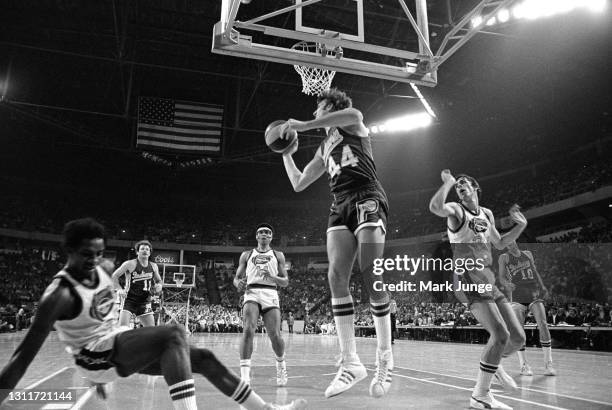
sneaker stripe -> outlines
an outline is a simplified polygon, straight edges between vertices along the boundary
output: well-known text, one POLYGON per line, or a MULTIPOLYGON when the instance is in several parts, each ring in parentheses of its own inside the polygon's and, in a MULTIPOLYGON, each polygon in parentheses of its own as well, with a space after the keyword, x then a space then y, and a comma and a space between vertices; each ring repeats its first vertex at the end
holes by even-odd
POLYGON ((492 409, 491 405, 490 404, 478 399, 473 396, 472 395, 472 399, 479 403, 483 405, 485 409, 492 409))

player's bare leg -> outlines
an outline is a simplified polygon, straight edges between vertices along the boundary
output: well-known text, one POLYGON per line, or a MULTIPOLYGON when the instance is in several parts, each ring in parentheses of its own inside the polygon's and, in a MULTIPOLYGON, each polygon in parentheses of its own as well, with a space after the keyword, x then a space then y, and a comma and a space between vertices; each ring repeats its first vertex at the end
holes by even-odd
POLYGON ((389 294, 385 291, 375 291, 373 281, 382 280, 382 276, 373 275, 373 260, 383 256, 385 239, 385 233, 381 227, 364 227, 357 232, 357 239, 359 244, 358 258, 360 267, 370 298, 370 307, 375 327, 377 338, 376 365, 376 371, 370 385, 370 395, 374 397, 381 397, 387 393, 392 382, 393 358, 391 347, 391 325, 389 301, 389 294))
POLYGON ((282 387, 286 385, 288 380, 285 358, 285 344, 280 331, 281 315, 279 309, 272 309, 263 314, 263 318, 264 324, 272 345, 272 348, 276 357, 277 385, 282 387))
POLYGON ((328 278, 332 297, 332 309, 341 351, 338 373, 324 393, 326 397, 331 397, 344 392, 367 376, 367 372, 356 353, 356 349, 354 325, 354 309, 353 300, 349 288, 350 277, 357 250, 357 241, 353 233, 346 229, 330 230, 327 234, 327 251, 329 262, 328 278))
MULTIPOLYGON (((523 376, 533 376, 533 373, 529 365, 526 360, 525 351, 525 344, 517 351, 517 355, 519 359, 520 374, 523 376)), ((515 314, 519 322, 520 323, 524 324, 525 320, 525 313, 527 309, 525 306, 519 303, 512 303, 512 307, 515 314)))
POLYGON ((553 366, 551 347, 551 335, 547 325, 545 309, 543 303, 540 301, 536 301, 530 305, 530 309, 534 316, 538 327, 541 347, 544 355, 545 371, 545 375, 551 376, 555 376, 557 373, 553 366))
MULTIPOLYGON (((519 351, 525 344, 526 339, 522 323, 516 315, 510 303, 504 298, 496 302, 497 306, 503 318, 509 332, 509 338, 503 353, 503 357, 508 357, 514 353, 519 351)), ((518 386, 512 377, 505 371, 500 363, 495 376, 499 383, 507 390, 516 390, 518 386)))
POLYGON ((288 405, 282 406, 265 403, 256 393, 251 390, 250 386, 228 370, 209 350, 190 346, 186 342, 184 330, 178 327, 155 327, 151 328, 143 328, 125 332, 117 336, 112 360, 117 366, 120 375, 125 376, 136 372, 154 375, 163 375, 168 385, 175 409, 182 409, 189 410, 197 408, 195 401, 195 388, 191 370, 201 374, 223 393, 249 410, 274 409, 291 410, 304 408, 306 403, 302 400, 297 400, 288 405), (148 341, 144 349, 142 343, 143 339, 148 341))
POLYGON ((146 314, 139 316, 140 323, 141 323, 143 327, 150 327, 155 326, 154 317, 153 313, 148 313, 150 314, 146 314))
POLYGON ((257 327, 257 323, 259 318, 259 305, 252 302, 246 302, 243 306, 243 331, 240 343, 240 367, 241 377, 247 384, 251 384, 251 358, 253 350, 253 339, 255 335, 257 327))
POLYGON ((470 407, 478 409, 510 409, 512 408, 496 400, 490 392, 491 383, 502 357, 504 350, 509 339, 510 335, 502 315, 499 310, 498 306, 492 301, 480 301, 471 303, 470 310, 478 321, 487 331, 490 335, 489 339, 481 356, 480 365, 476 384, 470 402, 470 407))

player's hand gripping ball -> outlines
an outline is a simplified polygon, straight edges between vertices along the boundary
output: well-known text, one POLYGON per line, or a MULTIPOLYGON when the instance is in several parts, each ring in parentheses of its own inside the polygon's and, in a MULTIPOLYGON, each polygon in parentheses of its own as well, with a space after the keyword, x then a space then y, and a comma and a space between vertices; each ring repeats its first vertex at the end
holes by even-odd
POLYGON ((268 125, 265 132, 265 137, 266 145, 273 151, 277 153, 283 153, 297 140, 297 131, 290 129, 283 132, 286 127, 282 127, 286 122, 282 120, 276 120, 268 125))

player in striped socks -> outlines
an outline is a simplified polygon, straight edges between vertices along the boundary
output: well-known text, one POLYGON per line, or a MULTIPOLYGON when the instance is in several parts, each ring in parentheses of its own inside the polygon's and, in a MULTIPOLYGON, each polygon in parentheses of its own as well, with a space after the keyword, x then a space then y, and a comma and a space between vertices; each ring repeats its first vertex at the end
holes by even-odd
POLYGON ((516 224, 510 231, 501 236, 496 228, 492 211, 479 205, 480 188, 476 180, 466 175, 462 175, 455 179, 449 170, 443 170, 440 175, 444 185, 434 194, 430 202, 430 212, 447 219, 447 228, 449 240, 453 247, 453 257, 455 261, 455 287, 460 283, 469 285, 473 284, 490 286, 491 291, 481 292, 455 289, 455 294, 460 301, 466 303, 475 317, 489 333, 490 337, 481 356, 477 381, 470 402, 470 407, 478 409, 502 409, 507 410, 511 408, 495 399, 490 390, 492 380, 495 375, 505 386, 515 387, 516 383, 504 372, 500 365, 502 355, 516 352, 525 342, 525 334, 504 294, 495 285, 495 276, 490 268, 492 261, 490 244, 501 250, 519 237, 527 224, 525 217, 521 214, 517 206, 513 206, 510 211, 510 217, 516 224), (454 189, 461 202, 446 202, 448 194, 454 189), (472 266, 477 268, 468 269, 468 260, 472 266))
POLYGON ((385 192, 377 177, 368 128, 364 125, 362 112, 352 107, 352 100, 343 92, 333 88, 319 95, 314 119, 309 121, 287 120, 281 135, 290 135, 287 131, 294 130, 300 132, 324 127, 326 135, 312 159, 301 172, 291 156, 298 150, 298 138, 283 154, 284 167, 296 193, 309 186, 327 171, 333 200, 328 221, 327 238, 327 251, 329 263, 328 277, 332 296, 332 308, 341 350, 341 356, 338 373, 325 392, 325 397, 332 397, 346 391, 368 375, 356 352, 353 299, 350 294, 349 283, 353 265, 357 256, 360 269, 368 288, 378 343, 376 355, 377 359, 376 371, 370 385, 370 395, 380 397, 390 389, 393 358, 391 350, 391 326, 389 308, 389 295, 385 292, 375 291, 372 285, 374 281, 372 267, 374 259, 382 257, 385 240, 388 202, 385 192))
POLYGON ((154 375, 164 375, 175 410, 193 410, 197 409, 192 371, 202 374, 220 391, 249 410, 291 410, 304 408, 306 403, 301 399, 286 405, 267 404, 245 383, 227 369, 209 350, 188 345, 184 329, 177 327, 146 327, 134 329, 118 325, 113 282, 107 271, 100 267, 105 246, 105 234, 103 225, 90 218, 68 222, 64 229, 64 246, 68 255, 67 265, 56 275, 43 294, 31 327, 5 367, 0 372, 0 404, 20 380, 52 329, 56 329, 59 338, 73 355, 77 369, 83 376, 96 385, 99 393, 104 394, 101 385, 135 373, 154 375))
MULTIPOLYGON (((526 311, 531 311, 537 323, 544 359, 545 375, 556 376, 556 371, 553 366, 551 350, 551 338, 546 319, 546 313, 543 301, 548 297, 548 292, 536 268, 533 255, 530 251, 519 249, 515 241, 507 246, 508 252, 499 256, 499 264, 498 277, 511 301, 513 309, 521 324, 525 323, 526 311)), ((525 358, 525 345, 517 352, 521 370, 521 375, 532 377, 533 373, 525 358)))

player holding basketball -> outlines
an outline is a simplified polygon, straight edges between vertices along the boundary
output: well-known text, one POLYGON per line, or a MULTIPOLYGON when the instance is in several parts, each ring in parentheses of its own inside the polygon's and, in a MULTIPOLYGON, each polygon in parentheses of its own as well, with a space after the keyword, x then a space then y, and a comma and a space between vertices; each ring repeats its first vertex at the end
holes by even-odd
POLYGON ((132 315, 138 318, 143 326, 155 326, 153 311, 151 305, 151 297, 152 293, 159 294, 162 289, 162 282, 157 264, 149 260, 152 250, 152 246, 150 242, 146 240, 142 240, 137 242, 134 248, 137 258, 126 261, 112 274, 112 279, 118 294, 120 298, 125 298, 123 308, 120 314, 120 324, 123 326, 128 326, 132 315), (126 274, 126 284, 124 290, 119 284, 119 278, 126 274))
POLYGON ((374 259, 382 257, 385 239, 388 205, 386 194, 377 177, 368 129, 364 125, 362 112, 352 107, 352 100, 343 92, 334 88, 323 92, 318 98, 313 120, 307 121, 288 120, 282 133, 324 128, 326 136, 312 159, 301 172, 291 156, 298 150, 298 139, 283 153, 283 162, 290 181, 296 192, 304 190, 327 171, 333 200, 328 222, 327 237, 327 253, 329 261, 328 277, 332 296, 332 308, 341 350, 341 358, 338 373, 325 392, 327 398, 343 393, 368 375, 356 352, 353 299, 350 294, 349 283, 353 265, 356 256, 368 288, 377 337, 377 369, 370 385, 370 396, 379 397, 387 393, 390 387, 393 362, 391 347, 391 325, 388 293, 374 290, 373 281, 382 279, 373 276, 372 267, 374 259))
POLYGON ((475 179, 466 175, 462 175, 455 179, 449 170, 443 170, 441 174, 443 184, 431 199, 429 208, 432 213, 441 217, 447 218, 448 237, 453 247, 453 257, 458 264, 458 259, 480 261, 477 265, 485 268, 467 270, 461 275, 455 272, 455 286, 459 280, 465 284, 488 284, 492 286, 492 291, 484 293, 464 291, 456 292, 457 297, 468 306, 475 317, 489 333, 490 337, 481 357, 477 381, 470 402, 470 407, 478 409, 511 409, 510 407, 496 400, 490 392, 490 387, 494 374, 505 387, 516 387, 516 383, 503 370, 499 364, 503 356, 507 356, 518 350, 525 342, 524 331, 506 298, 495 285, 495 276, 490 267, 492 260, 490 245, 502 249, 518 238, 528 223, 516 206, 511 209, 510 216, 516 224, 510 231, 501 236, 496 228, 493 215, 490 210, 479 205, 479 197, 480 187, 475 179), (447 195, 454 188, 460 202, 446 202, 447 195))
MULTIPOLYGON (((508 252, 500 255, 498 261, 499 265, 498 276, 499 280, 503 285, 507 295, 512 302, 513 309, 521 324, 524 324, 527 310, 531 311, 535 318, 538 327, 545 365, 545 375, 556 376, 556 371, 553 366, 551 350, 551 338, 546 319, 546 313, 543 301, 548 296, 548 292, 536 268, 533 255, 530 251, 519 249, 514 240, 507 247, 508 252)), ((519 358, 521 375, 532 376, 533 373, 525 358, 525 345, 517 353, 519 358)))
POLYGON ((131 329, 118 325, 116 318, 113 283, 109 275, 99 266, 105 246, 104 227, 91 218, 70 221, 65 225, 63 245, 68 254, 67 265, 57 274, 42 296, 38 311, 28 332, 13 354, 9 362, 0 372, 0 404, 19 382, 50 332, 55 327, 61 340, 73 354, 77 370, 93 383, 105 383, 136 373, 152 375, 163 375, 168 385, 174 409, 190 410, 197 408, 192 370, 201 374, 223 393, 248 409, 276 409, 291 410, 306 406, 302 399, 283 406, 267 404, 244 382, 226 368, 209 350, 187 345, 183 328, 166 326, 131 329))
POLYGON ((240 345, 240 361, 241 377, 245 382, 250 383, 251 358, 253 350, 253 339, 256 332, 258 319, 261 314, 276 357, 277 386, 285 386, 288 381, 285 358, 285 346, 280 332, 281 316, 277 287, 287 287, 289 282, 285 266, 285 258, 283 253, 272 249, 270 245, 273 237, 273 229, 271 225, 263 223, 256 228, 257 248, 250 251, 246 251, 241 254, 238 268, 234 280, 234 284, 239 292, 246 291, 242 308, 243 316, 243 332, 240 345))

